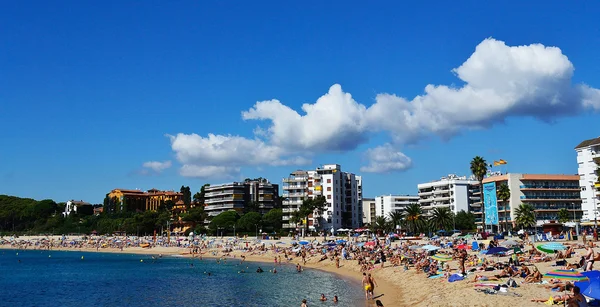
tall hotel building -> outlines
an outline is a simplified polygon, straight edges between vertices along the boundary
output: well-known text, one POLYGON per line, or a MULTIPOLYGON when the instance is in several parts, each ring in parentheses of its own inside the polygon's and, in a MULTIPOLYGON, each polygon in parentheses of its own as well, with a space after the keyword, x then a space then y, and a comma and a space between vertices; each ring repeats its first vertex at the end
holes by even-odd
POLYGON ((312 198, 323 195, 328 203, 326 209, 321 215, 313 214, 308 218, 309 230, 336 230, 340 228, 359 228, 362 221, 362 178, 352 173, 343 172, 339 164, 329 164, 314 170, 301 170, 291 173, 289 177, 283 179, 283 216, 283 228, 288 229, 302 228, 290 221, 292 212, 298 211, 305 198, 312 198))
POLYGON ((600 218, 600 213, 597 208, 600 204, 600 194, 598 191, 600 187, 598 168, 600 164, 600 137, 597 138, 586 140, 582 142, 576 147, 579 179, 579 183, 581 190, 582 207, 584 216, 582 220, 593 220, 596 218, 600 218))
POLYGON ((223 212, 231 210, 242 212, 245 206, 250 202, 256 203, 260 213, 264 214, 274 207, 278 200, 279 190, 278 184, 271 184, 268 180, 264 179, 259 181, 250 180, 243 182, 236 182, 207 186, 205 189, 205 210, 209 217, 213 217, 223 212))
POLYGON ((376 203, 374 198, 363 198, 362 201, 363 212, 362 217, 362 224, 364 225, 368 223, 370 224, 375 219, 376 215, 376 206, 375 208, 376 203))
MULTIPOLYGON (((451 174, 438 180, 426 183, 418 184, 418 202, 426 215, 430 215, 432 211, 436 208, 446 207, 456 214, 461 211, 470 212, 476 212, 481 211, 479 182, 471 178, 464 176, 461 177, 451 174)), ((479 221, 482 219, 479 216, 479 221)))
POLYGON ((498 222, 502 229, 506 229, 514 227, 513 221, 516 217, 515 211, 523 202, 532 205, 535 211, 536 220, 538 225, 542 225, 558 219, 558 211, 562 209, 568 209, 570 220, 580 220, 582 216, 579 180, 579 175, 528 174, 507 173, 509 174, 496 175, 488 177, 483 180, 484 186, 488 183, 495 182, 496 192, 501 185, 505 184, 509 187, 510 193, 510 198, 506 203, 497 198, 498 222), (509 227, 504 227, 505 223, 509 227))

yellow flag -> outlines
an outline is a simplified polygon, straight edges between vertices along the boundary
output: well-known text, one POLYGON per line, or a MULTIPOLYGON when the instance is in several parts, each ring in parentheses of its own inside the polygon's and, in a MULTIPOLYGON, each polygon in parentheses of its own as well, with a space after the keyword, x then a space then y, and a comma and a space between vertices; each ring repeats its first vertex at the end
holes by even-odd
POLYGON ((502 159, 501 159, 497 162, 500 164, 507 164, 507 161, 506 161, 502 159))
POLYGON ((501 163, 497 161, 494 161, 493 164, 494 166, 498 166, 502 164, 501 163))

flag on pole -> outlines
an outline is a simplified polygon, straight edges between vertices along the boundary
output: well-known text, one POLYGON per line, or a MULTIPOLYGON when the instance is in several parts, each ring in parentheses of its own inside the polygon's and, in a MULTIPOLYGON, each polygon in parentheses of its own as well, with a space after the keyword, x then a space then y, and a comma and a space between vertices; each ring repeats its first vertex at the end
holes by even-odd
POLYGON ((498 164, 502 165, 507 164, 507 161, 506 161, 502 159, 501 158, 498 162, 498 164))
POLYGON ((503 163, 501 163, 498 161, 494 161, 493 164, 494 166, 498 166, 502 164, 503 163))

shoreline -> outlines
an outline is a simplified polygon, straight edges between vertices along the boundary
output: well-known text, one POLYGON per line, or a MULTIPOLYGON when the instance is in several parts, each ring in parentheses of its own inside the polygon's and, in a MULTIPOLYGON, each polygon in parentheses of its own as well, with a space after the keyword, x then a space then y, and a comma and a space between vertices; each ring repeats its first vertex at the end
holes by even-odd
MULTIPOLYGON (((149 249, 140 247, 129 247, 122 250, 115 248, 101 248, 97 250, 94 248, 57 248, 49 249, 17 248, 10 246, 0 246, 0 250, 20 250, 50 252, 54 251, 63 252, 81 252, 119 254, 142 255, 153 255, 174 256, 178 258, 193 259, 199 259, 199 257, 192 257, 187 248, 171 247, 154 247, 149 249)), ((312 269, 335 275, 339 278, 348 280, 358 285, 362 289, 362 274, 357 266, 350 260, 340 262, 340 269, 336 268, 334 262, 327 260, 327 262, 313 262, 314 258, 310 258, 302 269, 312 269)), ((375 278, 377 285, 375 293, 376 299, 381 300, 385 306, 404 306, 405 304, 402 299, 400 285, 388 279, 381 269, 377 269, 370 272, 375 278)), ((241 260, 241 255, 246 256, 245 261, 253 263, 273 264, 274 259, 274 254, 270 251, 264 254, 249 254, 239 251, 232 251, 230 256, 217 255, 223 253, 215 249, 205 251, 202 255, 202 259, 216 259, 223 258, 241 260), (216 256, 211 253, 217 252, 216 256)), ((282 264, 286 265, 294 265, 302 261, 298 258, 288 261, 282 264)), ((374 305, 374 301, 368 301, 364 300, 366 306, 374 305)), ((390 266, 383 269, 386 270, 393 268, 390 266)))

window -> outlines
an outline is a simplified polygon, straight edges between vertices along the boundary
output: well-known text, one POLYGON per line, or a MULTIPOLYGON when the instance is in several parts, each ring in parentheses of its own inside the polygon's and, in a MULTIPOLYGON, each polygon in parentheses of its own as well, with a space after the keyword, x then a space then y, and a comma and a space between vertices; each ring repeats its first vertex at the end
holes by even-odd
POLYGON ((332 219, 330 218, 328 218, 327 221, 327 223, 332 223, 332 219))
POLYGON ((327 183, 331 183, 331 179, 327 179, 327 183))
POLYGON ((331 187, 327 187, 327 191, 331 191, 332 190, 331 187))
POLYGON ((331 199, 331 195, 327 195, 327 199, 331 199))
POLYGON ((327 205, 327 207, 331 207, 332 205, 332 204, 328 202, 327 205))

